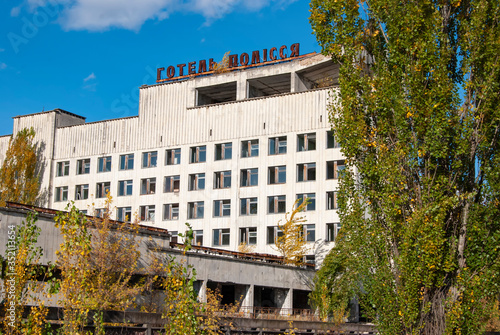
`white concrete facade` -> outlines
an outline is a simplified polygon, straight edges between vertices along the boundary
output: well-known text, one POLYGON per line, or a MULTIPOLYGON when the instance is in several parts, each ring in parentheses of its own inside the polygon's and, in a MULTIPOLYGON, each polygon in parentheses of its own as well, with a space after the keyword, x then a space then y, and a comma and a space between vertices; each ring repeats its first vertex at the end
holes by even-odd
MULTIPOLYGON (((104 192, 108 187, 116 208, 130 208, 130 213, 143 214, 143 222, 174 232, 183 232, 188 221, 199 236, 202 231, 204 246, 237 250, 243 234, 242 228, 253 228, 244 232, 253 236, 246 242, 255 243, 254 252, 276 254, 272 244, 268 243, 273 227, 284 217, 284 213, 275 213, 269 207, 269 197, 285 196, 286 206, 279 204, 283 198, 272 198, 272 205, 290 211, 299 194, 314 194, 315 208, 304 213, 310 241, 310 254, 320 258, 330 246, 339 220, 331 198, 338 186, 336 169, 342 165, 343 157, 339 148, 326 138, 330 127, 327 109, 328 98, 332 88, 315 88, 324 77, 337 78, 337 67, 327 58, 317 54, 270 65, 141 87, 138 116, 91 123, 85 123, 85 118, 60 110, 14 117, 13 134, 25 127, 35 127, 36 139, 43 147, 45 169, 42 178, 42 188, 50 191, 44 206, 56 209, 64 209, 69 201, 74 201, 77 207, 84 210, 103 207, 104 198, 99 198, 99 191, 104 192), (225 96, 226 101, 201 105, 202 95, 218 94, 218 85, 229 84, 220 88, 234 90, 234 98, 225 96), (272 154, 274 138, 286 139, 286 153, 272 154), (180 149, 180 161, 167 166, 167 150, 180 149), (218 188, 224 183, 218 180, 219 172, 231 171, 230 187, 218 188), (190 163, 196 155, 195 147, 205 147, 205 162, 190 163), (244 157, 242 146, 255 149, 258 142, 258 156, 244 157), (123 169, 121 156, 133 157, 133 169, 123 169), (218 159, 218 147, 231 151, 231 159, 218 159), (129 180, 132 184, 132 194, 119 195, 121 185, 125 186, 129 180), (200 184, 204 173, 204 189, 189 190, 190 182, 200 184), (315 149, 301 151, 303 135, 315 149), (88 199, 82 199, 83 185, 87 185, 88 199), (80 165, 90 159, 89 173, 80 165), (174 215, 169 218, 166 205, 172 205, 174 215), (203 205, 203 217, 193 217, 192 213, 201 214, 200 206, 203 205), (151 215, 154 207, 154 213, 149 219, 144 215, 148 209, 151 215), (178 175, 178 187, 175 180, 165 178, 178 175), (153 162, 156 158, 156 166, 142 167, 153 162), (275 84, 277 94, 270 94, 275 84), (99 173, 99 160, 103 171, 99 173), (143 184, 147 192, 141 192, 143 184), (257 213, 254 206, 256 199, 257 213)), ((3 161, 9 137, 0 137, 0 161, 3 161)))

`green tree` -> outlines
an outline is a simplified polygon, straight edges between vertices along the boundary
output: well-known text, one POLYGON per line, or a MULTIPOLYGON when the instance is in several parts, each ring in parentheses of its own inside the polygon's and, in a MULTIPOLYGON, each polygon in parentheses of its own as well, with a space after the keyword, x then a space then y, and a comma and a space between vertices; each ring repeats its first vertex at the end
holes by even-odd
POLYGON ((333 129, 340 142, 349 169, 343 174, 339 188, 339 212, 343 230, 338 246, 348 261, 343 277, 348 277, 364 308, 383 334, 479 334, 483 325, 482 317, 487 314, 499 291, 500 189, 499 149, 500 123, 500 2, 491 0, 401 2, 394 0, 312 0, 310 22, 324 53, 340 64, 339 89, 334 91, 330 106, 333 129))
POLYGON ((34 142, 35 131, 31 128, 25 128, 18 132, 15 137, 11 137, 5 158, 0 169, 0 205, 4 205, 6 201, 10 201, 25 204, 36 205, 39 196, 40 184, 37 168, 37 146, 34 142))

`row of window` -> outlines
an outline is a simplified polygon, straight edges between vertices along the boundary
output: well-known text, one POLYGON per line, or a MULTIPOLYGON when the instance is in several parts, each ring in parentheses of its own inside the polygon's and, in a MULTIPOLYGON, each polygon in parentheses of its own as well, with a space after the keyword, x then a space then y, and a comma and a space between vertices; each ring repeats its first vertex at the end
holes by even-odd
MULTIPOLYGON (((316 163, 297 164, 297 181, 299 182, 316 180, 316 163)), ((286 166, 275 166, 268 168, 268 183, 269 185, 286 183, 286 166)), ((251 169, 242 169, 240 175, 240 187, 258 186, 258 168, 251 169)), ((214 177, 213 188, 218 189, 231 188, 231 171, 214 172, 214 177)), ((167 193, 180 191, 180 175, 164 176, 163 188, 163 192, 167 193)), ((195 174, 190 174, 188 180, 188 191, 205 189, 205 173, 197 173, 195 174)), ((345 169, 344 161, 329 161, 327 164, 327 179, 336 179, 341 175, 341 171, 345 169)), ((156 194, 156 177, 146 178, 140 180, 140 195, 156 194)), ((122 180, 118 182, 118 196, 129 196, 133 194, 133 180, 122 180)), ((76 185, 75 192, 75 200, 89 199, 89 184, 82 185, 76 185)), ((104 198, 110 190, 110 182, 100 182, 96 184, 96 190, 95 194, 96 198, 104 198)), ((67 187, 56 187, 55 201, 67 201, 67 187)))
MULTIPOLYGON (((230 228, 212 229, 212 246, 229 246, 231 238, 230 228)), ((248 245, 257 245, 257 227, 245 227, 243 228, 239 228, 239 244, 244 243, 248 245)), ((282 236, 283 233, 278 226, 268 226, 266 229, 266 244, 275 244, 278 237, 282 236)), ((341 223, 326 223, 326 242, 334 242, 341 227, 341 223)), ((316 224, 303 224, 303 231, 305 242, 316 242, 316 224)), ((193 235, 194 245, 204 246, 204 230, 193 230, 193 235)), ((118 210, 124 209, 123 212, 127 212, 130 211, 130 207, 124 208, 119 208, 118 210)))
MULTIPOLYGON (((286 213, 286 195, 274 195, 267 197, 267 213, 271 214, 286 213)), ((239 215, 243 216, 258 215, 258 201, 257 197, 239 198, 240 208, 239 215)), ((220 199, 213 201, 213 217, 229 217, 231 214, 231 199, 220 199)), ((205 201, 187 202, 187 219, 202 219, 205 215, 205 201)), ((169 203, 163 205, 163 220, 167 221, 179 219, 179 203, 169 203)), ((315 193, 296 194, 299 206, 306 198, 308 202, 304 211, 314 211, 316 208, 316 197, 315 193)), ((155 205, 144 205, 139 208, 140 221, 154 221, 156 210, 155 205)), ((337 192, 333 191, 326 192, 326 210, 332 210, 337 209, 337 192)), ((118 211, 117 219, 121 221, 127 221, 126 218, 131 219, 131 207, 122 207, 118 211), (126 209, 130 210, 127 212, 121 212, 126 209)), ((64 189, 61 194, 64 198, 64 189)), ((61 192, 61 190, 56 191, 61 192)))
MULTIPOLYGON (((297 151, 310 151, 316 149, 316 133, 297 134, 297 151)), ((269 139, 268 154, 271 155, 286 154, 287 150, 287 136, 275 137, 269 139)), ((259 139, 247 140, 241 142, 241 157, 257 157, 259 154, 259 139)), ((232 143, 215 144, 215 160, 227 160, 232 158, 232 143)), ((206 145, 201 146, 190 147, 189 158, 189 163, 198 163, 206 161, 206 145)), ((158 151, 142 152, 142 168, 147 168, 156 167, 158 162, 158 151)), ((181 151, 180 147, 175 149, 167 149, 165 155, 165 165, 180 165, 181 151)), ((130 170, 134 169, 134 153, 120 155, 119 160, 119 170, 130 170)), ((111 171, 112 161, 112 156, 98 157, 97 173, 107 172, 111 171)), ((76 175, 90 174, 90 158, 77 160, 76 175)), ((68 176, 70 169, 70 161, 57 162, 56 172, 56 176, 68 176)), ((339 148, 338 143, 336 142, 332 131, 327 131, 327 148, 339 148)))

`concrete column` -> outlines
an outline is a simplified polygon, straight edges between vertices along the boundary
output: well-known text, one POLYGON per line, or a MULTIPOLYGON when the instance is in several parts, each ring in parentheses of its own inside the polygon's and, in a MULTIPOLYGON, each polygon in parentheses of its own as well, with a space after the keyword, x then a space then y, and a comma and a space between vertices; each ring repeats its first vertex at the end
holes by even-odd
POLYGON ((287 315, 292 314, 293 300, 293 290, 291 289, 274 289, 275 293, 275 299, 277 307, 281 308, 280 313, 282 315, 287 315))
POLYGON ((206 295, 207 287, 207 281, 205 280, 200 280, 200 287, 198 293, 198 301, 205 303, 207 302, 207 293, 206 295))
POLYGON ((236 99, 237 101, 246 99, 247 97, 246 93, 247 91, 247 79, 246 75, 243 75, 243 73, 237 82, 237 86, 236 99))
POLYGON ((253 313, 254 301, 254 285, 252 284, 246 286, 246 293, 242 302, 242 312, 244 312, 246 316, 247 316, 253 313))

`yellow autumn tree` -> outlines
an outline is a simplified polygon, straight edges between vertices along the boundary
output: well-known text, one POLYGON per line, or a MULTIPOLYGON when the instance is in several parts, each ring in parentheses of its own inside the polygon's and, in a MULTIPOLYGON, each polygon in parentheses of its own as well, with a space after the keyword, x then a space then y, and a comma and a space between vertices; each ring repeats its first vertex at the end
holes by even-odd
POLYGON ((212 70, 216 73, 223 73, 229 71, 229 55, 230 51, 229 51, 225 53, 221 61, 217 63, 214 65, 212 70))
POLYGON ((40 183, 37 167, 37 146, 34 142, 35 132, 33 128, 25 128, 18 132, 15 137, 11 137, 4 161, 0 169, 0 205, 4 205, 6 201, 10 201, 25 204, 36 205, 39 197, 40 183))
POLYGON ((41 266, 39 262, 43 252, 41 248, 36 245, 41 229, 36 225, 37 217, 35 212, 29 212, 21 224, 8 226, 8 236, 4 258, 6 266, 2 292, 6 292, 3 306, 5 318, 3 318, 2 331, 8 334, 42 334, 46 329, 45 319, 48 312, 43 300, 47 296, 43 286, 37 277, 44 276, 43 283, 52 273, 50 264, 46 272, 41 266), (22 318, 25 311, 29 311, 27 320, 22 318))
POLYGON ((275 238, 275 247, 283 257, 284 264, 300 265, 303 264, 303 259, 306 252, 306 237, 304 234, 302 223, 307 221, 304 216, 297 216, 302 212, 303 212, 308 204, 308 199, 306 199, 300 203, 299 202, 303 199, 297 199, 294 204, 292 212, 286 212, 284 223, 281 219, 278 223, 278 229, 282 232, 275 238))

